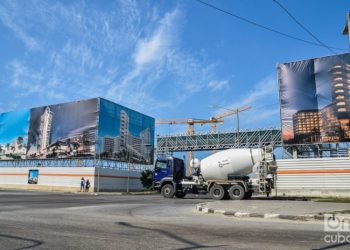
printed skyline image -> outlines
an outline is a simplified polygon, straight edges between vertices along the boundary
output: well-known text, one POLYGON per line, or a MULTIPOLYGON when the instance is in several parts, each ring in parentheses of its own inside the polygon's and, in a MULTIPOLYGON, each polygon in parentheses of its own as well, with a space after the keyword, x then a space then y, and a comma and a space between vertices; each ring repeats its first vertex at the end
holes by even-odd
POLYGON ((42 159, 95 157, 144 164, 153 164, 155 119, 125 107, 101 98, 95 98, 87 100, 39 107, 26 110, 4 113, 0 113, 0 160, 27 159, 42 159))
POLYGON ((0 113, 0 160, 24 159, 26 155, 28 124, 29 126, 30 109, 4 113, 0 113))
POLYGON ((97 113, 98 99, 91 99, 89 100, 81 101, 36 108, 31 109, 29 132, 28 135, 27 158, 64 158, 75 157, 94 156, 95 152, 97 113))
POLYGON ((345 142, 350 141, 350 54, 342 54, 338 55, 295 62, 280 64, 278 68, 280 99, 282 134, 284 144, 303 144, 322 143, 345 142))
POLYGON ((132 162, 151 164, 153 160, 154 137, 155 123, 155 119, 109 101, 100 98, 99 139, 97 153, 106 158, 110 158, 123 161, 132 162))

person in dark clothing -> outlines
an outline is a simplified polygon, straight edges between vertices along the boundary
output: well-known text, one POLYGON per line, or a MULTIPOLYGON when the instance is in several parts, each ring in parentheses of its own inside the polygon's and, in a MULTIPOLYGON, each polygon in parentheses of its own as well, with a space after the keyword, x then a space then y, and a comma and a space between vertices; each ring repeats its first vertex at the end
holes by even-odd
POLYGON ((81 178, 80 187, 80 192, 84 192, 85 188, 85 181, 84 177, 81 178))
POLYGON ((90 184, 89 178, 88 180, 87 178, 85 185, 85 192, 89 192, 90 184))

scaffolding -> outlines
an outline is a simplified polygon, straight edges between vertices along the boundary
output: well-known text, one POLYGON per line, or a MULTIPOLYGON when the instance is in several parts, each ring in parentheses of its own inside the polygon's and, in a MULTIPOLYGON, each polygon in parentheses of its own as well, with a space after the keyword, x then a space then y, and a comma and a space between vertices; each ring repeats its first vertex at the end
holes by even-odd
POLYGON ((258 129, 254 130, 248 129, 238 131, 218 132, 213 133, 211 132, 203 132, 192 135, 183 134, 173 135, 157 135, 157 153, 168 152, 193 151, 218 150, 232 148, 252 148, 261 147, 269 145, 278 146, 282 146, 281 133, 280 129, 274 128, 267 128, 265 129, 258 129))

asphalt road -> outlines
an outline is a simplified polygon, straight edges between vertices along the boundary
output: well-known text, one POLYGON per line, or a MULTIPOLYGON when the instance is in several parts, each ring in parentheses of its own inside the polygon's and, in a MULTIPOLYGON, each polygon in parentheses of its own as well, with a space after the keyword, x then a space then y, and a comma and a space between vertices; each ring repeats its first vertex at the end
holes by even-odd
POLYGON ((37 192, 0 191, 0 249, 207 249, 332 249, 336 248, 349 249, 350 245, 338 244, 329 245, 324 242, 323 224, 319 222, 299 222, 276 220, 230 218, 220 215, 206 215, 195 212, 194 205, 207 200, 195 198, 175 199, 165 199, 157 195, 141 195, 125 196, 81 194, 48 193, 37 192))

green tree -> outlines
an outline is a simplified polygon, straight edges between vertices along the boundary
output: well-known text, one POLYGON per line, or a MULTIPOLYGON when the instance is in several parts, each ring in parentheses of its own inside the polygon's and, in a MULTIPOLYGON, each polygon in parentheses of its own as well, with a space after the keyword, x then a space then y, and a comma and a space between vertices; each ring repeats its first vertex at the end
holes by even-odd
POLYGON ((143 186, 143 187, 148 188, 150 188, 152 186, 153 180, 153 171, 151 170, 144 170, 141 174, 140 180, 143 186))

